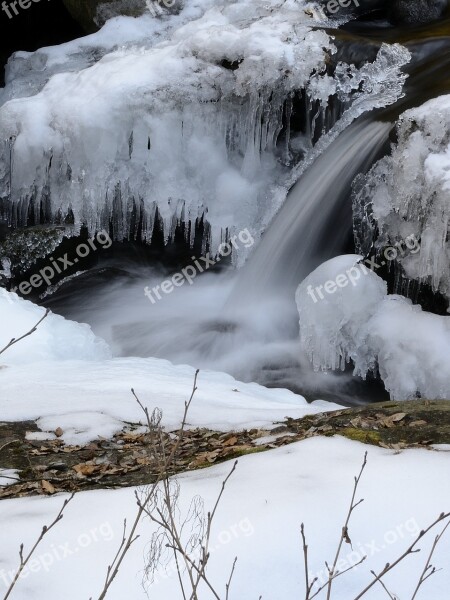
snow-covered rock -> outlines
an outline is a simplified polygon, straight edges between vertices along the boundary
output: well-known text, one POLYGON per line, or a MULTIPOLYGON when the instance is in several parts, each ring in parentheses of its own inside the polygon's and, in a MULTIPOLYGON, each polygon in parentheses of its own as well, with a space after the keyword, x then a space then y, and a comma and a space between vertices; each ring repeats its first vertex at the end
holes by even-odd
MULTIPOLYGON (((60 316, 50 313, 34 333, 9 348, 5 353, 0 356, 0 364, 5 365, 12 365, 16 364, 27 365, 33 363, 46 361, 85 360, 99 360, 109 358, 111 354, 108 346, 105 341, 95 336, 88 325, 69 321, 60 316)), ((17 339, 30 331, 45 314, 45 310, 28 301, 21 299, 17 294, 8 292, 0 287, 0 349, 4 348, 13 338, 17 339)), ((26 368, 24 377, 26 378, 26 368)))
MULTIPOLYGON (((76 223, 86 223, 92 232, 109 223, 113 215, 114 236, 119 239, 137 234, 132 224, 143 218, 142 238, 150 240, 157 215, 162 218, 166 240, 172 235, 179 220, 193 225, 203 214, 211 226, 211 244, 216 250, 227 228, 261 227, 270 220, 287 191, 286 170, 291 161, 290 130, 283 127, 290 115, 292 94, 302 91, 308 98, 321 100, 317 122, 333 122, 335 111, 327 109, 330 94, 345 96, 346 107, 353 94, 380 92, 378 79, 372 87, 367 69, 340 68, 335 78, 326 75, 327 64, 335 48, 329 35, 317 28, 304 0, 264 1, 187 0, 180 14, 111 19, 100 32, 56 48, 43 49, 33 54, 17 53, 8 66, 7 85, 0 99, 0 139, 5 140, 0 152, 0 198, 6 199, 5 208, 13 222, 25 223, 31 201, 38 223, 41 202, 45 202, 46 212, 58 220, 72 210, 76 223)), ((399 69, 410 57, 405 48, 384 45, 380 52, 387 105, 400 95, 404 76, 399 69)), ((304 139, 296 139, 296 147, 311 148, 311 140, 316 134, 316 118, 311 114, 312 124, 304 139)))
POLYGON ((443 317, 424 312, 421 308, 402 296, 388 295, 385 282, 363 264, 357 264, 361 257, 350 255, 333 259, 320 266, 302 282, 297 291, 296 298, 300 319, 300 333, 302 344, 312 361, 315 369, 331 369, 344 368, 346 363, 353 361, 355 374, 365 378, 369 372, 379 373, 392 398, 398 400, 422 397, 433 399, 450 399, 450 317, 443 317))
POLYGON ((387 293, 386 283, 359 262, 363 257, 355 255, 347 255, 332 259, 322 264, 305 279, 297 290, 296 297, 300 320, 300 334, 303 346, 313 363, 315 369, 343 369, 350 359, 356 359, 360 351, 362 327, 370 316, 375 313, 379 304, 387 293))

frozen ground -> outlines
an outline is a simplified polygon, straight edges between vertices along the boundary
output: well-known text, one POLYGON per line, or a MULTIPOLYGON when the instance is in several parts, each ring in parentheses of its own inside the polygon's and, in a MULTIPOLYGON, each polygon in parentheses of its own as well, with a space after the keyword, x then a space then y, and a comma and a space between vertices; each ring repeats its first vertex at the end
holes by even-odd
MULTIPOLYGON (((330 560, 335 551, 350 498, 354 475, 358 472, 366 446, 340 438, 330 439, 315 438, 267 453, 242 458, 225 494, 212 535, 211 579, 223 593, 234 556, 239 557, 230 599, 249 600, 261 596, 268 600, 292 600, 303 597, 303 569, 299 524, 304 520, 310 548, 310 571, 320 577, 324 569, 324 560, 330 560)), ((364 555, 369 559, 350 576, 335 581, 335 600, 351 600, 370 578, 370 569, 379 569, 402 553, 421 529, 431 523, 440 512, 449 508, 450 482, 446 475, 450 465, 450 453, 422 450, 410 450, 397 454, 392 451, 370 448, 368 465, 359 493, 366 501, 356 510, 350 530, 354 553, 346 544, 342 556, 348 566, 364 555)), ((68 508, 64 520, 51 532, 37 552, 34 568, 19 584, 14 594, 17 600, 60 598, 67 600, 95 597, 101 588, 105 570, 120 544, 124 516, 131 521, 135 511, 134 490, 128 490, 80 493, 68 508)), ((28 547, 36 538, 43 524, 50 523, 62 504, 62 497, 24 499, 2 502, 0 520, 3 541, 0 551, 0 593, 4 586, 3 576, 17 564, 17 551, 21 541, 28 547)), ((110 600, 147 598, 141 583, 152 527, 145 520, 139 531, 141 536, 132 549, 109 595, 110 600)), ((211 506, 231 465, 227 464, 181 476, 181 509, 186 511, 193 496, 203 496, 207 510, 211 506)), ((422 552, 409 558, 385 583, 402 600, 410 598, 434 534, 420 545, 422 552)), ((450 540, 448 536, 442 542, 433 562, 444 569, 428 581, 419 599, 448 600, 450 540)), ((164 600, 181 598, 171 566, 167 573, 162 569, 157 575, 157 582, 150 587, 149 597, 164 600)), ((375 588, 367 599, 378 600, 384 597, 381 588, 375 588)), ((202 592, 201 598, 211 598, 202 592)))

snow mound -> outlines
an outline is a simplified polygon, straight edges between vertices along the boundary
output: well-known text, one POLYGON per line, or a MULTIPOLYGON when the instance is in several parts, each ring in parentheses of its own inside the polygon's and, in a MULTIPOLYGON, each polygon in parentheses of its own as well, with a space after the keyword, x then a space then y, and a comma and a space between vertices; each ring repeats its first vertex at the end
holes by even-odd
POLYGON ((431 284, 433 291, 439 291, 450 299, 450 241, 448 234, 450 215, 450 96, 443 96, 427 102, 420 107, 406 111, 400 118, 397 125, 398 142, 392 147, 392 155, 380 160, 365 177, 360 177, 356 184, 354 201, 355 231, 361 253, 367 254, 373 242, 377 248, 394 244, 412 233, 420 240, 420 252, 397 258, 407 277, 431 284))
POLYGON ((403 400, 421 397, 432 399, 450 399, 450 317, 443 317, 424 312, 421 308, 402 296, 388 295, 385 282, 363 264, 358 264, 360 256, 350 255, 335 258, 321 265, 303 281, 296 291, 296 299, 300 320, 300 336, 302 345, 312 361, 316 370, 343 369, 348 362, 354 361, 354 374, 365 378, 369 372, 379 373, 392 399, 403 400))
MULTIPOLYGON (((0 362, 7 365, 20 364, 27 364, 45 361, 86 360, 98 360, 109 358, 111 354, 108 345, 101 339, 95 336, 89 326, 69 321, 60 316, 50 313, 34 333, 10 348, 0 356, 0 362)), ((0 288, 0 349, 4 348, 13 337, 17 339, 31 330, 45 314, 44 309, 20 298, 17 294, 8 292, 0 288)))

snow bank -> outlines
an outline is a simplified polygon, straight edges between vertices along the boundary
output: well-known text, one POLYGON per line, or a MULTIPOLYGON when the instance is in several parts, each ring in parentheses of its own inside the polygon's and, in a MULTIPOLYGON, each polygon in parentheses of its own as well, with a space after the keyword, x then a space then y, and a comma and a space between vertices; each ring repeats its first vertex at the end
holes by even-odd
MULTIPOLYGON (((368 448, 368 463, 357 498, 365 498, 353 515, 349 530, 352 546, 344 545, 341 569, 368 555, 364 565, 334 582, 333 599, 340 600, 354 598, 371 578, 370 569, 380 570, 403 553, 421 529, 426 527, 443 511, 448 509, 450 453, 410 450, 400 453, 366 446, 340 438, 314 438, 266 453, 241 458, 237 470, 229 482, 215 519, 211 539, 210 579, 220 591, 224 590, 235 555, 238 560, 230 592, 230 598, 245 599, 263 597, 278 600, 293 600, 304 596, 303 556, 301 552, 300 523, 304 521, 309 545, 310 572, 314 576, 324 577, 325 562, 333 559, 350 500, 354 477, 360 468, 364 451, 368 448)), ((120 544, 124 517, 130 524, 137 509, 133 489, 79 493, 66 511, 64 519, 46 537, 36 553, 38 564, 35 570, 19 583, 13 595, 18 600, 60 598, 62 589, 65 600, 97 597, 103 584, 104 575, 120 544)), ((44 523, 50 523, 61 508, 63 497, 33 498, 3 501, 0 522, 2 541, 0 552, 0 594, 4 585, 2 573, 17 567, 18 547, 23 542, 28 549, 37 538, 44 523)), ((145 519, 137 531, 140 535, 123 564, 108 596, 112 600, 143 600, 148 597, 142 586, 143 573, 153 526, 145 519)), ((230 462, 181 476, 181 509, 185 515, 194 496, 202 496, 207 511, 212 508, 223 479, 231 468, 230 462)), ((420 542, 421 553, 412 555, 385 579, 386 586, 399 598, 410 598, 426 560, 437 530, 420 542)), ((440 570, 426 582, 423 597, 435 600, 446 600, 448 595, 450 536, 444 535, 432 562, 440 570)), ((180 597, 175 571, 162 569, 157 574, 157 581, 148 591, 150 598, 173 600, 180 597)), ((375 587, 366 600, 384 599, 381 587, 375 587)))
POLYGON ((300 335, 302 344, 312 361, 315 369, 343 369, 350 360, 355 364, 354 374, 364 378, 371 372, 378 372, 392 398, 397 400, 421 397, 432 399, 450 399, 450 317, 443 317, 423 312, 420 306, 414 305, 406 298, 396 295, 387 295, 386 283, 373 272, 358 262, 362 257, 350 254, 330 260, 319 267, 303 281, 297 290, 296 297, 300 320, 300 335))
MULTIPOLYGON (((28 364, 41 361, 66 360, 97 360, 109 358, 111 354, 108 345, 101 339, 95 336, 88 325, 68 321, 59 315, 49 314, 35 333, 13 346, 0 356, 0 364, 6 365, 21 364, 28 364)), ((17 294, 8 292, 0 288, 0 349, 4 348, 12 338, 18 338, 30 331, 45 314, 45 310, 28 301, 21 299, 17 294)))
MULTIPOLYGON (((286 192, 284 177, 293 157, 289 128, 280 135, 292 108, 292 93, 303 90, 309 98, 321 100, 319 123, 324 121, 330 93, 343 97, 348 106, 352 94, 382 95, 376 73, 372 86, 369 70, 341 66, 335 78, 325 75, 327 63, 335 48, 325 31, 311 29, 315 23, 302 0, 269 0, 209 1, 202 6, 197 0, 189 0, 181 13, 154 20, 147 15, 138 19, 114 18, 97 34, 58 48, 44 49, 33 54, 18 53, 9 66, 8 82, 0 111, 0 138, 5 141, 0 154, 0 198, 8 199, 6 206, 12 220, 25 223, 32 200, 38 223, 41 201, 56 220, 73 210, 76 224, 86 223, 92 232, 113 219, 116 239, 135 235, 133 224, 143 217, 142 239, 150 240, 158 208, 167 240, 180 220, 192 224, 204 214, 211 225, 211 244, 216 249, 226 228, 239 230, 254 224, 256 230, 269 221, 286 192), (9 160, 13 156, 13 175, 9 160)), ((383 46, 380 52, 386 105, 400 96, 404 76, 399 69, 409 58, 409 52, 399 46, 383 46)), ((309 148, 316 132, 314 123, 304 139, 296 140, 297 147, 309 148)))
MULTIPOLYGON (((7 365, 0 369, 0 414, 3 421, 16 421, 38 419, 42 430, 51 433, 61 426, 66 443, 83 444, 102 436, 107 438, 121 430, 126 422, 140 422, 144 416, 131 394, 132 386, 151 411, 158 406, 164 413, 163 423, 170 429, 179 428, 185 404, 192 392, 195 369, 189 366, 175 366, 166 360, 129 358, 110 360, 110 349, 104 341, 93 334, 89 326, 72 322, 51 313, 33 334, 7 350, 0 358, 0 364, 7 365)), ((201 371, 198 388, 189 416, 189 426, 214 428, 225 431, 239 428, 269 426, 275 421, 283 420, 285 416, 297 417, 340 408, 332 403, 317 401, 310 406, 303 397, 284 389, 268 389, 254 383, 245 384, 224 373, 201 371)), ((0 289, 0 350, 14 337, 18 338, 29 331, 44 314, 44 309, 0 289)))
POLYGON ((375 247, 393 246, 412 233, 420 240, 420 252, 398 259, 405 271, 407 277, 431 284, 433 290, 441 292, 450 299, 450 242, 448 235, 450 212, 450 96, 442 96, 425 103, 420 107, 406 111, 399 119, 397 127, 398 141, 392 148, 392 155, 379 161, 366 176, 360 178, 356 186, 354 202, 355 230, 362 253, 366 254, 379 229, 375 247))
MULTIPOLYGON (((51 432, 60 426, 63 430, 65 443, 82 444, 102 436, 108 438, 123 428, 125 422, 142 422, 143 414, 130 392, 133 386, 141 401, 152 410, 158 406, 163 412, 163 424, 170 429, 179 428, 185 404, 192 392, 195 368, 187 366, 175 366, 166 360, 154 359, 123 358, 96 362, 72 361, 63 363, 54 361, 23 366, 19 365, 0 371, 0 413, 5 421, 37 419, 42 430, 51 432), (30 389, 33 389, 33 399, 30 403, 30 389)), ((331 403, 320 401, 308 404, 304 398, 284 389, 269 389, 254 383, 242 383, 227 374, 201 370, 198 381, 198 388, 188 418, 189 427, 208 427, 223 431, 268 426, 289 416, 295 418, 341 408, 331 403)))

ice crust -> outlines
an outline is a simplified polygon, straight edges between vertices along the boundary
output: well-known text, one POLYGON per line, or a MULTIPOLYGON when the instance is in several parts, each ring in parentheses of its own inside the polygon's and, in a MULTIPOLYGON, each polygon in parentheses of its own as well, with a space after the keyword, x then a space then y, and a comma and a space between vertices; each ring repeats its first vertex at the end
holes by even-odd
POLYGON ((331 259, 319 267, 304 280, 297 290, 296 299, 299 312, 301 342, 316 370, 344 369, 351 360, 354 365, 354 374, 366 378, 369 373, 379 374, 392 398, 396 400, 405 400, 419 397, 431 399, 450 399, 450 318, 425 312, 417 305, 400 295, 388 295, 386 283, 372 271, 360 262, 363 257, 356 255, 347 255, 331 259), (331 281, 340 283, 332 293, 327 293, 322 286, 331 281), (321 285, 322 300, 316 290, 321 285))

